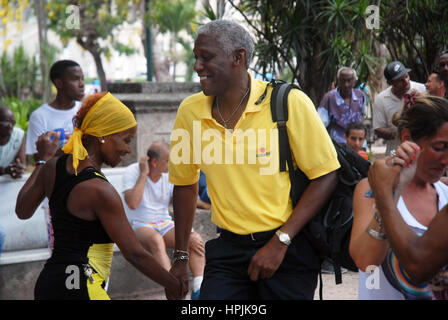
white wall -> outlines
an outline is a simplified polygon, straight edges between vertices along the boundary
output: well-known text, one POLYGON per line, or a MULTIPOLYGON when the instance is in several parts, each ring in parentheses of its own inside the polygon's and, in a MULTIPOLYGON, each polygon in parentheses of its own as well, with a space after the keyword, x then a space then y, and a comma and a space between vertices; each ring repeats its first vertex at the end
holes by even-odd
MULTIPOLYGON (((15 213, 15 205, 18 192, 29 176, 29 173, 20 179, 14 180, 7 176, 0 176, 0 224, 6 232, 6 240, 2 251, 12 251, 34 249, 47 247, 47 235, 45 218, 42 208, 37 209, 33 217, 27 220, 22 220, 18 219, 15 213)), ((122 197, 122 174, 126 168, 108 168, 102 170, 105 175, 122 197)))

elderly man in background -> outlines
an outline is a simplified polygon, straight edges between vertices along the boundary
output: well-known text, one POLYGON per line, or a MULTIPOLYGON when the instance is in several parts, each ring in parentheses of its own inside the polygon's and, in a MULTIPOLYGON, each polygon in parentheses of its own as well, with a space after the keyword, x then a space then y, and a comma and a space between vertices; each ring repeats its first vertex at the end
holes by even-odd
POLYGON ((361 90, 353 88, 357 79, 356 71, 354 69, 347 67, 341 67, 337 73, 337 87, 325 94, 318 108, 318 114, 328 131, 331 137, 336 141, 340 143, 345 143, 344 135, 347 127, 350 123, 357 122, 361 122, 365 113, 365 108, 366 100, 364 94, 361 90))

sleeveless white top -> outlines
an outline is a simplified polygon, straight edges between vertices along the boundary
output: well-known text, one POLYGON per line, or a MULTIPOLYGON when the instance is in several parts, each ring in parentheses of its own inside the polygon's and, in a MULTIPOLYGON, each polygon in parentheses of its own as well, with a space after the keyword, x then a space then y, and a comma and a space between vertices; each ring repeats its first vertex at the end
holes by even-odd
MULTIPOLYGON (((415 284, 409 278, 391 250, 389 248, 385 259, 381 266, 374 268, 371 274, 359 270, 358 287, 358 300, 402 300, 409 299, 413 300, 428 299, 432 299, 431 286, 428 284, 415 284)), ((406 207, 402 197, 400 197, 397 204, 397 208, 406 223, 420 235, 426 231, 427 227, 418 222, 406 207)), ((448 186, 439 181, 433 184, 438 196, 438 209, 441 210, 448 202, 448 186)))

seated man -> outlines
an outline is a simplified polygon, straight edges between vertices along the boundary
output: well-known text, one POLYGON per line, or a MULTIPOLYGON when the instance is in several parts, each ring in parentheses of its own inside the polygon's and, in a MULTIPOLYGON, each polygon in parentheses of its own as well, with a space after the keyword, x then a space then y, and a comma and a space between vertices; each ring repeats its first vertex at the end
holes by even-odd
POLYGON ((25 155, 25 146, 24 131, 20 128, 15 126, 16 120, 13 112, 8 106, 0 106, 0 175, 9 175, 14 179, 21 178, 22 174, 25 173, 26 168, 25 164, 26 160, 25 155))
MULTIPOLYGON (((152 253, 168 271, 172 267, 165 248, 174 248, 175 241, 174 222, 169 214, 168 207, 173 191, 173 185, 168 182, 168 172, 169 145, 162 141, 156 141, 150 147, 146 156, 141 158, 139 163, 134 163, 127 167, 124 176, 124 198, 128 208, 127 212, 128 217, 137 237, 145 248, 152 253)), ((194 278, 191 299, 198 299, 205 263, 205 252, 204 243, 199 233, 193 232, 190 237, 189 252, 185 254, 190 257, 190 267, 194 278)))
POLYGON ((369 160, 366 152, 364 146, 366 139, 366 129, 364 125, 360 122, 355 122, 348 125, 344 135, 347 145, 357 152, 360 156, 367 160, 369 160))

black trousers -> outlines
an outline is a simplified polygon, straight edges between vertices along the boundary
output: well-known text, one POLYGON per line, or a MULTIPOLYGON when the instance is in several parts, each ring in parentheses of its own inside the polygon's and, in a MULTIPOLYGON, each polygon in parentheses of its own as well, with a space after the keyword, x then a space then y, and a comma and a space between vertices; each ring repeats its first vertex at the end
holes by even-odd
POLYGON ((203 282, 201 287, 200 300, 312 300, 317 283, 318 271, 320 267, 319 259, 307 241, 300 233, 293 239, 279 268, 271 278, 254 281, 250 280, 248 273, 248 268, 253 255, 273 237, 276 230, 243 236, 234 234, 224 230, 218 238, 206 242, 206 263, 203 282))

